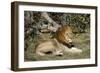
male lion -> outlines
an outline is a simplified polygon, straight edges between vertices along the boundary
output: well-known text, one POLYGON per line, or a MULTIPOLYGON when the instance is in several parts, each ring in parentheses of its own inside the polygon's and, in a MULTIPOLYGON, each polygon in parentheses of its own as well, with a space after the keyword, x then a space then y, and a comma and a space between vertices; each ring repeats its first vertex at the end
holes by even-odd
POLYGON ((72 30, 69 26, 65 25, 60 27, 59 27, 57 31, 56 32, 55 37, 52 39, 42 43, 36 47, 36 54, 42 56, 44 56, 48 54, 57 55, 63 55, 64 52, 76 53, 80 53, 83 51, 81 49, 75 48, 73 44, 72 43, 72 38, 71 40, 72 34, 72 30))

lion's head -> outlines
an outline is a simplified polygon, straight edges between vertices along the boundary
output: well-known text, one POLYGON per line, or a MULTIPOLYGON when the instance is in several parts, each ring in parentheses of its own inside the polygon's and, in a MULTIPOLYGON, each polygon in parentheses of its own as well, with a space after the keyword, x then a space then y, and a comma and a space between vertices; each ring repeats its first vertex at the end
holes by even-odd
POLYGON ((69 46, 69 47, 73 46, 72 43, 72 37, 73 35, 72 30, 70 26, 65 25, 60 27, 59 27, 57 31, 56 32, 56 39, 60 42, 64 44, 69 46))

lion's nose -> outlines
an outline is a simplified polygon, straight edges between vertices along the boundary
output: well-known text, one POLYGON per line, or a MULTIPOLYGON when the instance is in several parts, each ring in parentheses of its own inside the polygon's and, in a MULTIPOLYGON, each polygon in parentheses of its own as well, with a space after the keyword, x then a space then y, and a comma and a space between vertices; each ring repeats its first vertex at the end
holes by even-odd
POLYGON ((69 43, 72 43, 72 40, 70 39, 68 39, 69 43))
POLYGON ((70 39, 69 38, 69 43, 70 47, 74 47, 75 46, 72 40, 70 39))

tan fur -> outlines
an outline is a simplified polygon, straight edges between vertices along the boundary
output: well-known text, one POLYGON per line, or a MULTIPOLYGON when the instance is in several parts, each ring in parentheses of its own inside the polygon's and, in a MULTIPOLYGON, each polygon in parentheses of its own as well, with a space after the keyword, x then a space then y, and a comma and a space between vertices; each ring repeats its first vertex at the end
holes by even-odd
POLYGON ((60 42, 63 43, 68 43, 72 42, 71 37, 72 39, 72 29, 68 26, 63 26, 59 28, 57 29, 59 30, 57 30, 55 38, 60 42))
POLYGON ((45 54, 48 52, 52 52, 52 55, 63 55, 64 52, 66 51, 67 52, 71 52, 72 54, 75 50, 76 53, 78 53, 82 52, 82 50, 75 48, 70 49, 66 46, 61 43, 65 43, 69 44, 73 41, 71 39, 72 35, 72 31, 70 27, 68 26, 63 26, 59 28, 58 29, 56 32, 55 38, 51 40, 44 42, 37 46, 36 50, 36 54, 40 55, 41 56, 47 55, 45 54))

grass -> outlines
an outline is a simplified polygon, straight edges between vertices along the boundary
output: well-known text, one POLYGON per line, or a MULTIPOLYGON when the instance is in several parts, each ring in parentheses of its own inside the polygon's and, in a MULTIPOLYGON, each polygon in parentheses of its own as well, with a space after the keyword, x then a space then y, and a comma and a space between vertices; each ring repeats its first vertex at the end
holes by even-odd
POLYGON ((37 43, 41 43, 39 41, 43 42, 45 40, 41 40, 47 38, 51 35, 47 34, 43 35, 44 38, 41 37, 40 39, 39 36, 35 37, 33 37, 35 38, 30 40, 32 41, 26 41, 28 42, 28 46, 27 51, 25 51, 24 55, 25 53, 24 57, 25 61, 42 61, 47 60, 45 61, 52 60, 61 60, 76 59, 83 59, 90 58, 90 38, 89 34, 90 36, 89 32, 87 33, 82 33, 75 37, 73 40, 75 42, 75 46, 83 50, 83 52, 79 54, 66 53, 65 52, 63 56, 57 56, 49 55, 41 57, 36 55, 35 52, 35 45, 36 47, 37 43))

